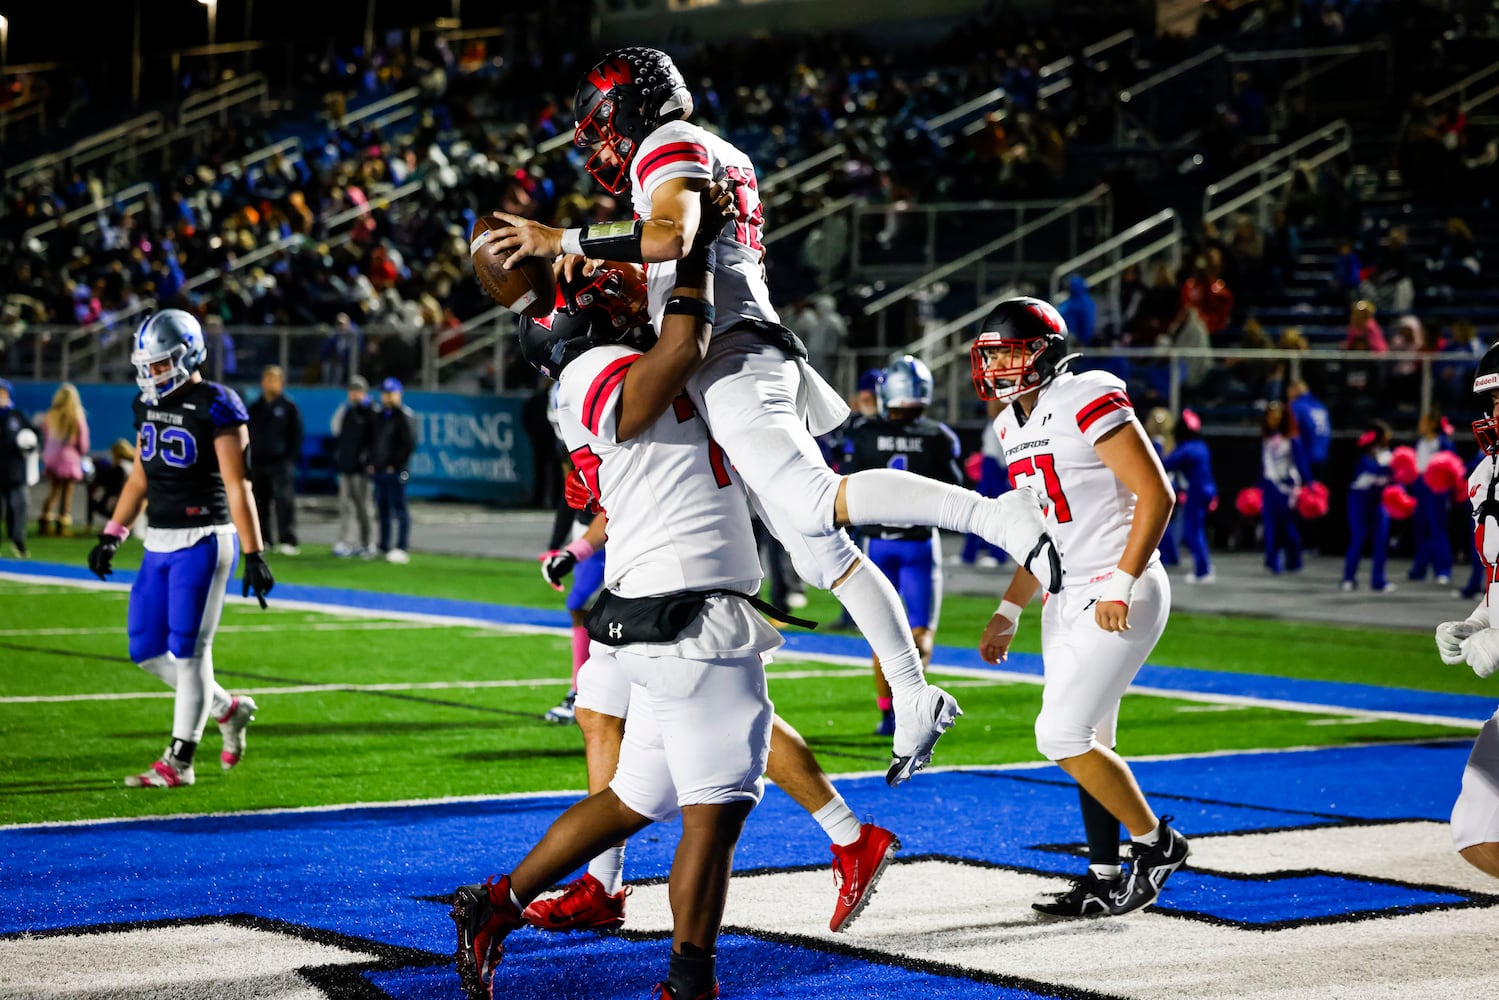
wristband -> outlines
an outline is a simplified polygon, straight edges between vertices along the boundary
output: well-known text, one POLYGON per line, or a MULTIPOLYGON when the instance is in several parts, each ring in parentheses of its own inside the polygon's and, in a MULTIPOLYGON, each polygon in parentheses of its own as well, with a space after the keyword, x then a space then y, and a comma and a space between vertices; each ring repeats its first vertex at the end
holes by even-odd
POLYGON ((1115 602, 1128 605, 1132 595, 1132 591, 1137 578, 1117 567, 1105 585, 1098 598, 1099 602, 1115 602))
POLYGON ((584 253, 581 242, 583 228, 568 228, 563 231, 561 239, 561 248, 563 253, 582 256, 584 253))
POLYGON ((581 537, 564 546, 564 551, 574 556, 579 563, 585 561, 595 554, 595 548, 585 537, 581 537))
POLYGON ((111 520, 106 525, 102 532, 102 534, 117 538, 121 543, 128 538, 131 530, 127 527, 111 520))
POLYGON ((1006 599, 1002 600, 995 613, 997 615, 1007 618, 1013 623, 1017 624, 1024 610, 1023 606, 1006 599))
MULTIPOLYGON (((578 230, 577 249, 584 256, 589 258, 642 264, 641 240, 644 222, 639 219, 632 222, 614 222, 590 225, 578 230)), ((564 231, 563 250, 570 252, 567 236, 568 231, 564 231)))
POLYGON ((682 296, 674 296, 667 301, 663 310, 663 315, 683 315, 692 316, 711 327, 715 321, 715 310, 713 304, 704 299, 686 297, 682 296))

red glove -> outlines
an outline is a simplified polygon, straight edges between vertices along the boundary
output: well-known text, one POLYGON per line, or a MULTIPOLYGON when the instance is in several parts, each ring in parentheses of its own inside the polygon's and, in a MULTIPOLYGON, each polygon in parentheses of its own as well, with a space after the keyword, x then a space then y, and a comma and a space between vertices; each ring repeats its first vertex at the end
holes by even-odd
POLYGON ((603 512, 592 492, 582 478, 581 474, 575 472, 564 480, 564 494, 565 500, 569 507, 573 509, 598 514, 603 512))

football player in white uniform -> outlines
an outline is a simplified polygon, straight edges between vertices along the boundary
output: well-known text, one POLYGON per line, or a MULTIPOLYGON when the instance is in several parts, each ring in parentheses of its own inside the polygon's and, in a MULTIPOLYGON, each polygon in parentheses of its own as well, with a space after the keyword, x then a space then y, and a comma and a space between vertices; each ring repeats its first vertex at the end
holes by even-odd
MULTIPOLYGON (((844 930, 860 914, 900 843, 892 832, 871 823, 861 823, 830 782, 801 736, 778 716, 774 719, 767 776, 815 819, 831 839, 837 898, 829 929, 844 930)), ((522 319, 520 338, 523 355, 544 375, 559 379, 559 399, 592 396, 592 389, 580 389, 592 369, 589 355, 562 368, 553 359, 568 356, 569 344, 590 339, 596 343, 605 339, 596 326, 617 336, 639 328, 641 341, 648 342, 650 329, 639 273, 608 262, 580 282, 563 281, 564 307, 541 319, 522 319)), ((590 792, 603 790, 614 775, 631 703, 630 684, 608 645, 594 641, 576 679, 575 715, 584 737, 590 792)), ((562 894, 535 901, 523 914, 532 925, 548 931, 613 928, 624 924, 626 895, 623 885, 623 843, 595 856, 584 875, 568 884, 562 894)), ((602 574, 606 583, 618 577, 624 566, 614 562, 622 550, 618 530, 610 523, 611 547, 606 551, 601 531, 592 542, 608 554, 602 574)), ((592 502, 592 491, 574 474, 566 480, 567 501, 580 509, 592 502)), ((591 445, 575 429, 569 443, 581 470, 590 466, 591 445)), ((545 564, 543 574, 548 583, 558 588, 572 565, 566 559, 545 564)), ((694 420, 691 402, 684 394, 672 402, 675 416, 694 420)), ((589 531, 606 522, 606 516, 593 504, 597 516, 589 531)))
POLYGON ((782 639, 747 600, 760 586, 760 569, 744 493, 701 421, 673 404, 706 346, 713 317, 711 242, 683 260, 655 348, 646 355, 626 341, 639 331, 599 325, 599 335, 562 343, 555 364, 571 369, 559 395, 559 420, 576 465, 595 496, 606 505, 619 536, 611 540, 606 589, 589 618, 590 635, 613 648, 614 665, 631 681, 631 706, 618 765, 609 786, 568 809, 509 874, 456 889, 452 914, 458 934, 457 971, 470 997, 507 995, 493 977, 508 933, 522 925, 524 907, 568 871, 654 822, 681 814, 682 832, 670 881, 674 928, 669 973, 659 989, 675 1000, 718 996, 713 957, 736 843, 750 809, 761 799, 773 710, 766 688, 764 662, 782 639))
MULTIPOLYGON (((1491 602, 1499 577, 1499 474, 1499 345, 1488 350, 1477 366, 1472 390, 1487 417, 1473 423, 1474 434, 1486 455, 1469 477, 1468 490, 1473 510, 1475 547, 1487 571, 1484 597, 1466 620, 1445 622, 1437 627, 1435 637, 1440 657, 1446 664, 1468 664, 1481 679, 1492 676, 1499 668, 1499 625, 1491 619, 1491 602)), ((1499 711, 1483 725, 1466 765, 1460 794, 1451 814, 1451 832, 1455 846, 1464 859, 1489 875, 1499 878, 1499 711)))
POLYGON ((677 262, 700 228, 698 192, 717 179, 733 184, 739 216, 718 232, 717 315, 707 359, 688 385, 689 395, 749 488, 762 518, 789 552, 801 576, 836 594, 879 658, 893 694, 897 728, 887 781, 896 785, 929 762, 936 741, 961 713, 954 697, 927 683, 895 590, 839 528, 854 524, 920 524, 979 534, 1013 554, 1052 591, 1060 587, 1060 559, 1046 532, 1037 496, 1025 493, 995 499, 893 469, 870 470, 842 478, 827 467, 812 435, 832 431, 847 417, 847 404, 805 363, 806 348, 782 325, 771 303, 763 269, 763 217, 754 165, 739 149, 688 121, 694 104, 680 73, 665 52, 636 46, 613 52, 585 74, 575 97, 575 143, 594 152, 586 167, 610 192, 630 191, 636 220, 560 230, 501 213, 511 227, 494 231, 493 252, 515 251, 505 266, 516 267, 525 256, 566 257, 564 267, 570 270, 585 258, 647 263, 651 319, 659 323, 677 262))
MULTIPOLYGON (((981 398, 1010 403, 995 421, 1013 483, 1041 490, 1049 499, 1048 525, 1063 551, 1067 585, 1043 604, 1041 632, 1044 669, 1043 706, 1034 726, 1038 749, 1078 781, 1091 868, 1070 890, 1035 908, 1055 916, 1122 914, 1152 903, 1164 881, 1187 859, 1188 841, 1151 810, 1125 761, 1113 751, 1120 700, 1165 628, 1170 602, 1169 583, 1156 551, 1175 504, 1170 484, 1118 378, 1103 372, 1069 373, 1065 321, 1050 304, 1029 297, 1003 301, 986 320, 971 353, 974 384, 981 398), (1122 875, 1119 859, 1121 821, 1133 838, 1131 869, 1122 875)), ((1040 588, 1023 566, 1016 572, 981 641, 981 655, 990 664, 1004 660, 1024 607, 1040 588)))

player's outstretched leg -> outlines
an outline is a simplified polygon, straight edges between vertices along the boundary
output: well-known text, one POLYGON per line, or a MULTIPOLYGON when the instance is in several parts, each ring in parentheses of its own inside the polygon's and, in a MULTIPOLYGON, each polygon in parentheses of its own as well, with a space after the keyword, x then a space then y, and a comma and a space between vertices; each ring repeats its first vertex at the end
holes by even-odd
POLYGON ((773 725, 767 777, 807 812, 825 831, 832 842, 834 880, 837 896, 829 928, 835 932, 843 931, 858 918, 874 894, 876 886, 901 843, 891 831, 870 823, 861 823, 836 790, 799 733, 777 716, 773 725))
POLYGON ((229 770, 235 767, 243 758, 246 747, 246 732, 250 722, 254 720, 258 705, 250 696, 234 696, 228 711, 221 715, 215 713, 222 740, 220 760, 222 769, 229 770))

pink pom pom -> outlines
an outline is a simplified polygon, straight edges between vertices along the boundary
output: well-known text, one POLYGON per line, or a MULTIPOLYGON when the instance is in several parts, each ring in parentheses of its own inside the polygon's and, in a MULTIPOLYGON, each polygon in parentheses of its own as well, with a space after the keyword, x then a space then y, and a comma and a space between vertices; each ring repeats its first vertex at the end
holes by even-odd
POLYGON ((1382 504, 1387 514, 1394 519, 1401 520, 1407 519, 1415 512, 1417 505, 1416 499, 1412 496, 1399 484, 1391 484, 1384 489, 1382 496, 1382 504))
POLYGON ((1311 482, 1304 487, 1297 493, 1296 504, 1298 514, 1304 519, 1314 519, 1326 515, 1329 509, 1329 491, 1323 483, 1311 482))
POLYGON ((975 452, 966 457, 964 464, 964 470, 965 474, 970 481, 977 483, 982 478, 982 472, 983 456, 980 452, 975 452))
POLYGON ((1402 485, 1408 485, 1414 482, 1418 477, 1417 457, 1414 449, 1408 446, 1400 446, 1393 450, 1390 462, 1390 469, 1395 483, 1402 485))
POLYGON ((1440 494, 1455 490, 1465 480, 1465 469, 1461 460, 1454 452, 1444 451, 1432 457, 1424 474, 1424 482, 1433 493, 1440 494))
POLYGON ((1259 517, 1263 508, 1263 496, 1260 487, 1245 487, 1237 496, 1235 503, 1236 509, 1246 517, 1259 517))

